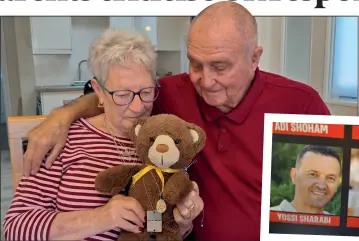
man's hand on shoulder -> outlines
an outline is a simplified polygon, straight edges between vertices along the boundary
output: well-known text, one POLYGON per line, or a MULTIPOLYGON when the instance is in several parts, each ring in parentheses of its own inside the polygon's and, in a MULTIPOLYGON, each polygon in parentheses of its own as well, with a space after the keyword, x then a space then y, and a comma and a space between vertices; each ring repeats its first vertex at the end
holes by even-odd
POLYGON ((103 113, 103 108, 98 108, 98 97, 94 92, 81 97, 62 107, 53 110, 44 122, 32 130, 28 135, 28 145, 27 150, 24 156, 24 175, 27 176, 30 174, 36 174, 40 168, 41 164, 48 152, 49 154, 45 163, 46 167, 50 168, 61 152, 66 142, 69 129, 72 123, 73 122, 81 117, 91 117, 103 113))
POLYGON ((45 164, 47 168, 50 168, 53 163, 57 158, 63 149, 65 145, 69 129, 72 122, 72 118, 67 115, 66 111, 60 108, 53 111, 41 124, 30 131, 28 135, 28 146, 26 151, 24 155, 23 172, 24 176, 28 176, 31 174, 36 174, 40 168, 41 164, 47 153, 50 153, 46 160, 45 164))

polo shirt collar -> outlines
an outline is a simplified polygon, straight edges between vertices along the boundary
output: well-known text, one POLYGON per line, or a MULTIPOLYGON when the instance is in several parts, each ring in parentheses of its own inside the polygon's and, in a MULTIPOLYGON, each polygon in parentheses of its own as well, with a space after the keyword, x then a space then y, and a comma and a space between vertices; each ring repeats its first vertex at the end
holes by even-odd
POLYGON ((264 79, 263 75, 258 67, 255 72, 255 76, 246 94, 240 103, 233 109, 230 112, 224 113, 215 107, 211 106, 206 103, 204 99, 198 96, 199 105, 202 113, 206 119, 208 121, 212 122, 217 120, 222 117, 225 117, 238 124, 241 124, 246 118, 250 112, 256 101, 260 96, 264 87, 264 79))

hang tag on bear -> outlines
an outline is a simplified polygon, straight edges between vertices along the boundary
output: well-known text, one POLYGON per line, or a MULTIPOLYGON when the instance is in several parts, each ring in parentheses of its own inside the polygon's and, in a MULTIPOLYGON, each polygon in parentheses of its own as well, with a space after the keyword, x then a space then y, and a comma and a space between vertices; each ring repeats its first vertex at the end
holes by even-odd
POLYGON ((162 232, 162 214, 156 211, 147 211, 147 232, 162 232))

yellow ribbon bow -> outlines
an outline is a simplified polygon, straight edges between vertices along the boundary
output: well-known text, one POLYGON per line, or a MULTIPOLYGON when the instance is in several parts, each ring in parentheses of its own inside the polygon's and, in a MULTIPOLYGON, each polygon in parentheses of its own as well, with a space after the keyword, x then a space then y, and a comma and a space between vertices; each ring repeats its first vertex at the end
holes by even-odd
POLYGON ((160 177, 162 184, 162 192, 163 194, 164 186, 164 177, 162 172, 169 173, 174 173, 178 171, 180 170, 178 170, 167 168, 159 168, 155 166, 151 165, 149 165, 147 166, 132 177, 132 185, 133 185, 142 177, 147 173, 150 171, 154 169, 159 177, 160 177))

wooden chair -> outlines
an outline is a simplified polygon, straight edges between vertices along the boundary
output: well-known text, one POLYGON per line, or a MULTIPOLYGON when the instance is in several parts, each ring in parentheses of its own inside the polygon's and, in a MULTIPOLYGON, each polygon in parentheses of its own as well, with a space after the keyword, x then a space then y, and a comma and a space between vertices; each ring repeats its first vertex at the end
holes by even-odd
POLYGON ((9 144, 12 176, 13 192, 15 193, 17 187, 22 176, 23 170, 23 153, 24 155, 23 143, 27 138, 29 131, 40 124, 44 120, 46 119, 46 116, 18 116, 14 117, 8 117, 8 124, 7 122, 9 144))

